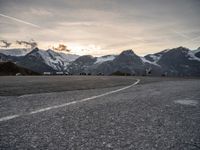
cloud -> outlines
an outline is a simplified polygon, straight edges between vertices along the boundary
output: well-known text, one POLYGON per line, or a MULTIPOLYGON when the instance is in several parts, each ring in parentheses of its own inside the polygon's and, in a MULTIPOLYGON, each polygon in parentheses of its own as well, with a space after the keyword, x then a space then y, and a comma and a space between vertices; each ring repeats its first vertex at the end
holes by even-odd
POLYGON ((53 47, 54 50, 61 51, 69 52, 72 51, 68 49, 66 45, 62 44, 58 44, 60 45, 57 47, 53 47))
POLYGON ((17 39, 16 44, 20 45, 24 45, 26 47, 31 46, 29 47, 33 48, 37 47, 38 44, 33 40, 29 41, 31 42, 25 41, 18 41, 17 39))
POLYGON ((10 47, 12 43, 10 43, 5 40, 0 40, 1 44, 2 44, 4 45, 0 45, 0 47, 5 47, 6 48, 10 47))

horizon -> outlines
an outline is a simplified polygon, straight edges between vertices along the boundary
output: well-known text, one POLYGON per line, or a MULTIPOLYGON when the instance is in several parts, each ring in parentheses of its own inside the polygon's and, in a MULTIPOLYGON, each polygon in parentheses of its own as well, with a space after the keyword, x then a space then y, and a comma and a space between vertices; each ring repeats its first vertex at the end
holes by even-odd
POLYGON ((6 41, 10 48, 30 45, 35 42, 40 49, 56 49, 80 55, 86 55, 101 56, 111 54, 119 54, 122 50, 133 49, 138 55, 143 56, 147 54, 152 54, 167 49, 183 46, 193 50, 197 49, 199 47, 200 37, 200 28, 199 12, 200 1, 196 0, 187 1, 187 0, 164 1, 156 0, 135 0, 131 1, 127 0, 123 1, 117 0, 103 1, 95 0, 94 1, 88 0, 83 2, 79 0, 69 1, 70 0, 64 1, 65 0, 57 1, 53 0, 43 1, 35 0, 37 1, 25 0, 17 1, 13 0, 7 1, 0 0, 0 33, 1 47, 5 46, 2 41, 6 41))
POLYGON ((33 48, 23 47, 13 47, 7 48, 3 47, 5 48, 0 48, 0 54, 2 49, 4 52, 4 50, 8 51, 6 50, 10 51, 8 50, 12 51, 14 49, 27 49, 27 50, 29 49, 31 51, 35 49, 36 48, 40 49, 38 50, 46 51, 51 50, 57 53, 61 53, 75 55, 79 56, 90 55, 94 57, 100 57, 110 55, 118 55, 123 52, 126 51, 130 50, 134 52, 137 55, 141 57, 143 57, 150 54, 155 54, 163 51, 175 49, 183 47, 182 48, 190 49, 188 50, 193 51, 195 51, 200 50, 200 47, 198 47, 195 49, 191 49, 187 47, 183 46, 180 46, 172 48, 168 48, 158 51, 154 53, 148 53, 144 55, 141 55, 137 54, 137 52, 133 49, 130 48, 128 49, 119 50, 118 53, 112 53, 103 55, 99 55, 85 54, 81 54, 71 53, 71 51, 63 51, 57 50, 50 48, 46 49, 42 49, 38 46, 37 46, 33 48))

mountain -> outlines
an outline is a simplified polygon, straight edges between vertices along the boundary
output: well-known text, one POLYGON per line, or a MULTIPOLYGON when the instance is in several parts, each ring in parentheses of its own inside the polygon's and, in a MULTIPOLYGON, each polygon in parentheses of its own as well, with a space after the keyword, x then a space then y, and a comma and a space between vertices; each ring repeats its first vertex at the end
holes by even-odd
POLYGON ((164 50, 160 52, 153 54, 149 54, 144 57, 145 59, 156 64, 157 64, 157 63, 162 56, 163 55, 169 51, 171 50, 168 49, 166 50, 164 50))
POLYGON ((104 62, 111 61, 115 59, 117 57, 114 55, 104 55, 106 56, 98 57, 97 58, 95 64, 102 64, 104 62))
POLYGON ((103 74, 108 75, 117 73, 118 74, 143 75, 162 76, 160 75, 175 76, 200 76, 200 48, 194 51, 192 51, 184 47, 176 47, 178 48, 169 49, 153 54, 149 54, 143 57, 138 56, 133 50, 126 50, 122 52, 118 55, 108 55, 100 57, 94 57, 90 55, 79 56, 77 55, 67 54, 56 52, 52 50, 42 50, 35 48, 30 52, 23 56, 13 56, 7 55, 0 53, 0 61, 11 61, 18 65, 40 73, 47 72, 54 72, 59 71, 68 72, 72 74, 77 74, 77 75, 82 73, 87 74, 103 74))
POLYGON ((15 64, 11 62, 0 62, 0 76, 11 75, 21 74, 22 75, 39 75, 39 73, 29 70, 30 69, 23 68, 19 66, 18 66, 15 64))
POLYGON ((162 65, 162 71, 170 76, 200 76, 200 58, 196 57, 194 53, 190 50, 186 48, 182 47, 178 47, 178 48, 171 49, 164 53, 162 55, 158 61, 157 62, 161 67, 162 65))
POLYGON ((68 67, 67 71, 72 74, 89 73, 96 74, 98 73, 97 68, 102 64, 106 62, 109 62, 114 60, 116 56, 114 55, 108 55, 100 57, 94 57, 90 55, 84 55, 86 56, 81 56, 69 65, 68 65, 67 69, 68 67))
POLYGON ((160 66, 149 61, 143 57, 141 57, 137 55, 132 51, 134 50, 125 50, 112 61, 113 62, 104 63, 98 67, 98 71, 101 72, 103 72, 103 74, 111 74, 115 72, 120 72, 135 75, 146 75, 147 71, 150 72, 151 70, 151 74, 156 75, 160 74, 161 71, 160 66))
POLYGON ((132 74, 142 75, 145 71, 145 65, 140 57, 137 55, 131 50, 126 50, 124 51, 116 57, 113 61, 107 62, 102 63, 97 69, 98 72, 102 72, 104 74, 112 74, 114 72, 121 71, 119 72, 124 72, 132 74))
POLYGON ((17 65, 30 69, 34 70, 34 71, 42 73, 45 72, 53 72, 57 71, 55 70, 50 66, 47 63, 46 65, 46 61, 42 54, 43 54, 43 51, 38 49, 39 48, 36 48, 34 49, 29 53, 24 56, 19 58, 16 62, 17 65))
POLYGON ((14 56, 2 54, 0 52, 0 61, 1 59, 4 61, 10 61, 14 62, 18 65, 26 68, 34 70, 34 71, 42 73, 43 72, 49 72, 64 71, 69 63, 69 62, 73 61, 80 56, 76 55, 70 54, 67 54, 54 52, 54 51, 49 49, 48 51, 37 49, 39 48, 34 48, 34 49, 25 55, 23 56, 14 56))
POLYGON ((10 56, 23 56, 30 52, 32 49, 26 48, 28 49, 24 48, 16 48, 14 49, 0 49, 0 53, 3 54, 10 56))
POLYGON ((143 59, 137 55, 131 50, 126 50, 121 53, 121 54, 117 56, 113 55, 109 55, 100 57, 94 57, 89 55, 83 56, 80 57, 70 64, 67 71, 73 74, 77 74, 84 73, 89 74, 87 73, 96 74, 102 74, 109 75, 113 73, 114 72, 124 72, 130 74, 138 75, 142 75, 146 74, 146 70, 149 69, 154 69, 154 72, 152 73, 156 74, 160 70, 160 66, 156 65, 151 62, 147 61, 149 60, 144 61, 144 57, 143 59))
POLYGON ((193 52, 196 57, 200 58, 200 46, 197 50, 193 51, 193 52))
POLYGON ((25 59, 18 64, 21 64, 26 65, 27 62, 31 62, 36 63, 38 62, 45 65, 50 67, 52 69, 48 69, 44 71, 61 71, 66 70, 66 66, 70 63, 69 62, 73 61, 80 56, 76 55, 70 54, 68 54, 53 52, 55 51, 48 49, 50 50, 44 51, 45 50, 40 50, 37 48, 36 48, 31 51, 31 52, 24 56, 25 59), (25 61, 26 63, 23 62, 25 61))
POLYGON ((86 56, 82 56, 78 58, 73 62, 69 65, 67 71, 72 74, 79 74, 85 72, 90 72, 89 70, 94 64, 97 60, 97 58, 90 55, 84 55, 86 56))

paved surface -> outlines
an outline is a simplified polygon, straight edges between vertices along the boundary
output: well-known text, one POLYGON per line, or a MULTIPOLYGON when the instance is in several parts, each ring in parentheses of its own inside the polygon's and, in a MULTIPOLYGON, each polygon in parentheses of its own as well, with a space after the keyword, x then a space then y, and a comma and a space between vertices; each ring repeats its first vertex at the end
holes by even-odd
MULTIPOLYGON (((200 149, 200 80, 196 79, 180 79, 143 78, 139 77, 140 83, 136 85, 132 85, 137 81, 135 77, 126 78, 126 85, 119 85, 113 84, 112 87, 104 88, 100 86, 89 89, 47 93, 34 94, 34 92, 28 92, 28 95, 23 95, 19 91, 17 95, 3 96, 0 97, 0 149, 83 149, 142 149, 146 150, 150 149, 175 150, 196 150, 200 149)), ((17 85, 14 79, 13 85, 17 85)), ((10 82, 10 89, 12 89, 12 85, 10 82)))
POLYGON ((15 95, 17 96, 27 94, 31 94, 55 92, 70 91, 75 90, 79 90, 92 89, 109 87, 130 85, 129 84, 135 81, 135 79, 131 77, 121 77, 117 76, 113 77, 109 76, 17 76, 19 77, 13 76, 2 76, 4 77, 0 77, 0 87, 4 87, 0 89, 0 96, 11 96, 15 95))

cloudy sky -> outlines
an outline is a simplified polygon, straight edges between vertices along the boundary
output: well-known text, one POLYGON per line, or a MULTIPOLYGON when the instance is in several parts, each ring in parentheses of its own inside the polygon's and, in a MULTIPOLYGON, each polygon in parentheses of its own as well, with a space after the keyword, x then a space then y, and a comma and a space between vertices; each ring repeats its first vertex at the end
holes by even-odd
POLYGON ((45 49, 57 46, 60 44, 66 44, 72 53, 76 53, 81 55, 86 54, 90 54, 98 56, 102 55, 119 53, 125 49, 133 49, 138 55, 144 55, 148 53, 153 53, 168 48, 176 47, 181 45, 193 49, 195 49, 200 46, 200 0, 0 0, 0 40, 5 40, 12 42, 19 40, 29 41, 33 40, 37 42, 39 47, 45 49))

